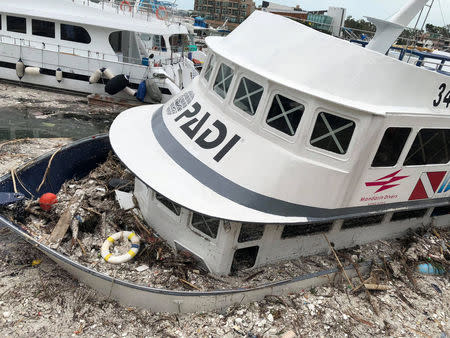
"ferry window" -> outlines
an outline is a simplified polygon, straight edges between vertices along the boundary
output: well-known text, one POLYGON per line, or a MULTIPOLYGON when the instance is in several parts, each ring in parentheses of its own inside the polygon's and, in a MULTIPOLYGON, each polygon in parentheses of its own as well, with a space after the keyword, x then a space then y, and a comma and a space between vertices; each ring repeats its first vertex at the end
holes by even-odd
POLYGON ((391 127, 386 130, 383 137, 372 163, 372 167, 382 167, 395 166, 411 131, 411 128, 397 128, 391 127))
POLYGON ((239 243, 257 240, 261 239, 263 235, 265 226, 263 225, 265 224, 249 223, 242 223, 241 225, 241 229, 239 234, 238 241, 239 243))
POLYGON ((32 34, 34 35, 52 38, 55 38, 55 23, 53 22, 32 19, 32 34))
POLYGON ((214 53, 211 57, 207 67, 204 74, 204 77, 208 82, 210 78, 210 76, 215 65, 215 56, 214 53))
POLYGON ((220 221, 218 218, 214 218, 194 212, 193 212, 192 216, 191 225, 198 230, 212 238, 216 238, 217 236, 220 221))
POLYGON ((346 153, 352 137, 355 127, 355 122, 329 113, 322 112, 317 115, 316 123, 314 127, 310 143, 314 146, 329 151, 340 154, 344 154, 346 153))
POLYGON ((249 114, 254 115, 256 111, 263 93, 263 87, 256 83, 244 77, 240 81, 234 100, 234 104, 239 108, 249 114))
POLYGON ((61 24, 61 38, 62 40, 73 41, 73 42, 89 44, 91 41, 90 35, 89 34, 83 27, 65 24, 61 24))
POLYGON ((305 109, 304 105, 303 105, 284 96, 276 94, 273 99, 266 121, 268 125, 286 134, 293 136, 297 129, 305 109))
POLYGON ((215 92, 221 96, 223 98, 225 98, 228 91, 234 74, 232 69, 228 66, 224 64, 221 64, 216 77, 213 88, 215 92))
POLYGON ((333 222, 317 223, 311 223, 295 225, 284 225, 283 231, 281 235, 281 239, 293 238, 295 237, 314 234, 319 233, 327 232, 332 229, 333 222))
POLYGON ((158 193, 156 193, 155 196, 155 198, 171 211, 175 214, 179 216, 181 212, 181 206, 173 202, 169 199, 162 195, 158 193))
POLYGON ((421 129, 418 133, 404 162, 404 165, 418 165, 439 164, 448 163, 450 159, 449 155, 450 147, 450 130, 444 129, 421 129))
POLYGON ((22 33, 26 34, 26 18, 13 16, 7 16, 7 30, 13 32, 22 33))

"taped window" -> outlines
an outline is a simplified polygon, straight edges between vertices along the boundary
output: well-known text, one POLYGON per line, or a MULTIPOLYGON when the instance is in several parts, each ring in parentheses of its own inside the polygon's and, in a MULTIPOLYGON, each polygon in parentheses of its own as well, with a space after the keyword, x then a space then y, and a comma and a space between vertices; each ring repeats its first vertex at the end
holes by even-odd
POLYGON ((192 227, 200 231, 208 236, 212 238, 216 238, 217 236, 218 230, 220 223, 220 219, 211 217, 201 214, 194 212, 193 211, 191 222, 192 227))
POLYGON ((32 34, 34 35, 46 37, 51 38, 55 38, 55 24, 56 23, 47 21, 32 19, 32 34))
POLYGON ((205 71, 204 76, 204 78, 208 81, 209 81, 212 71, 215 65, 215 55, 213 54, 210 59, 205 71))
POLYGON ((355 127, 355 122, 329 113, 322 112, 317 115, 316 123, 314 127, 310 143, 314 146, 325 150, 340 154, 344 154, 346 153, 352 137, 355 127))
POLYGON ((418 133, 408 153, 404 162, 404 165, 408 166, 413 165, 418 165, 441 164, 448 163, 450 159, 449 155, 450 147, 450 130, 446 129, 421 129, 418 133))
POLYGON ((386 130, 383 137, 372 163, 372 167, 384 167, 395 166, 411 131, 411 128, 397 128, 391 127, 386 130))
POLYGON ((301 104, 286 97, 282 95, 276 94, 273 99, 266 121, 267 124, 273 128, 278 130, 288 135, 293 136, 296 132, 304 111, 305 107, 301 104))
POLYGON ((234 74, 232 69, 226 65, 222 63, 218 71, 214 84, 213 89, 217 94, 223 98, 225 98, 229 89, 234 74))
POLYGON ((181 206, 172 201, 164 196, 158 193, 155 193, 155 198, 167 208, 175 214, 178 215, 180 215, 181 211, 181 206))
POLYGON ((240 81, 233 103, 239 108, 250 115, 254 115, 257 109, 263 93, 263 87, 256 83, 244 77, 240 81))
POLYGON ((12 16, 7 15, 7 30, 13 32, 26 34, 26 18, 22 17, 12 16))

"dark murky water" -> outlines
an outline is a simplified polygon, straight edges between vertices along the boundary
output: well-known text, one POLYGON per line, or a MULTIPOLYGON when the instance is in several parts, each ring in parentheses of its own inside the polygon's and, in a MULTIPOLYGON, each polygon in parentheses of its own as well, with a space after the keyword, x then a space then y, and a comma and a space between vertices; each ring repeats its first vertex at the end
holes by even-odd
POLYGON ((26 111, 22 111, 10 107, 6 108, 0 108, 0 142, 6 140, 20 138, 43 138, 64 137, 76 139, 108 131, 109 127, 115 116, 108 116, 103 119, 96 119, 94 120, 83 117, 70 117, 66 114, 62 114, 54 115, 43 118, 34 115, 26 111))

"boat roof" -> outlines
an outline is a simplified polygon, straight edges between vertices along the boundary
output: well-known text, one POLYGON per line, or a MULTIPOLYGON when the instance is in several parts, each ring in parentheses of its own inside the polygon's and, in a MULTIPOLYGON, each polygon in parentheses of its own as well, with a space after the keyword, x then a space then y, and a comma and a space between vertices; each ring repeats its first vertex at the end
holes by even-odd
POLYGON ((178 23, 170 24, 168 22, 154 18, 147 21, 136 16, 134 17, 111 11, 103 10, 101 4, 96 4, 91 2, 89 6, 67 0, 39 0, 38 2, 34 0, 23 0, 19 1, 4 1, 0 12, 13 15, 19 15, 44 19, 57 20, 76 24, 93 26, 105 28, 115 31, 123 30, 143 33, 160 35, 179 34, 187 34, 188 32, 185 26, 178 23))
POLYGON ((448 77, 442 74, 409 64, 323 33, 284 17, 260 11, 256 11, 226 37, 209 36, 205 39, 209 48, 218 55, 267 79, 282 85, 329 101, 360 110, 382 115, 388 113, 416 113, 449 114, 444 107, 433 107, 432 102, 440 83, 448 81, 448 77))

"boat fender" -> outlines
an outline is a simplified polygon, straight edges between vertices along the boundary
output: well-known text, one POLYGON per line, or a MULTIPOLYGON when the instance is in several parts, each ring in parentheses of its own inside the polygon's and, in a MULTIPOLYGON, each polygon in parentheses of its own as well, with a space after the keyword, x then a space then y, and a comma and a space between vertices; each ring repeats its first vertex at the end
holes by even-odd
POLYGON ((139 85, 138 88, 136 95, 137 100, 144 102, 144 101, 146 94, 146 83, 144 79, 139 85))
POLYGON ((158 19, 163 20, 167 19, 168 15, 167 9, 163 6, 159 6, 157 10, 156 11, 156 15, 158 19))
POLYGON ((98 69, 90 76, 89 81, 90 84, 97 83, 100 79, 102 75, 102 73, 101 69, 98 69))
POLYGON ((121 231, 110 236, 106 239, 101 248, 101 254, 104 260, 110 263, 114 264, 118 264, 126 262, 132 259, 138 253, 140 245, 140 237, 133 232, 127 231, 121 231), (110 253, 110 248, 113 243, 121 239, 125 239, 126 237, 131 243, 131 249, 127 253, 117 256, 110 253))
POLYGON ((136 96, 137 91, 127 86, 128 87, 126 87, 122 90, 129 95, 132 96, 136 96))
POLYGON ((110 79, 108 82, 105 86, 105 92, 111 95, 114 95, 125 89, 129 83, 128 79, 122 74, 120 74, 110 79))
POLYGON ((103 70, 103 76, 108 79, 112 79, 114 76, 113 72, 107 68, 103 70))
POLYGON ((22 79, 25 73, 25 66, 22 60, 23 59, 19 59, 16 64, 16 73, 19 79, 22 79))
POLYGON ((146 94, 144 100, 145 103, 161 103, 162 99, 162 94, 160 90, 156 80, 154 79, 148 79, 145 81, 146 87, 146 94))
POLYGON ((25 67, 25 74, 30 75, 39 75, 40 73, 40 68, 38 67, 25 67))
POLYGON ((63 77, 63 73, 61 69, 62 68, 57 68, 56 73, 55 72, 57 82, 60 83, 62 81, 63 77))

